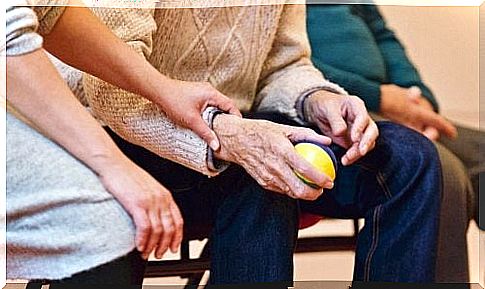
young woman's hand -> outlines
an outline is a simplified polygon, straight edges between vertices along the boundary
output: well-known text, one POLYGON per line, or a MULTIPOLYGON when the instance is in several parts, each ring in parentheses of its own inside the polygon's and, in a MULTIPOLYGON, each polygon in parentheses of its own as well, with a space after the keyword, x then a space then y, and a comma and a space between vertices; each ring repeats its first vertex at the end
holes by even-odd
POLYGON ((202 118, 202 113, 206 108, 211 106, 240 117, 241 115, 239 111, 235 106, 232 100, 218 91, 210 84, 206 82, 190 82, 170 79, 165 81, 165 83, 162 96, 153 99, 161 108, 165 112, 169 118, 177 124, 190 129, 202 138, 215 151, 219 150, 220 144, 216 135, 208 126, 202 118))
POLYGON ((102 157, 97 161, 95 166, 102 183, 105 187, 122 205, 131 216, 135 224, 136 230, 136 235, 135 240, 137 249, 142 253, 143 258, 147 259, 150 253, 155 249, 155 257, 160 259, 169 248, 173 252, 177 251, 183 237, 183 220, 180 212, 169 191, 143 170, 124 156, 120 155, 121 156, 108 158, 102 157))

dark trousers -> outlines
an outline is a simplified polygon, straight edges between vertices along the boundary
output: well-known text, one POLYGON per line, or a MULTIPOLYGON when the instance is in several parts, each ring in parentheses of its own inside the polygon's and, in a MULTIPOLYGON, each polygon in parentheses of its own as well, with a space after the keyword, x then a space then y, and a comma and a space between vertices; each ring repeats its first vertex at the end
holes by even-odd
POLYGON ((143 281, 146 261, 141 258, 140 253, 136 250, 134 250, 126 255, 116 259, 106 264, 101 265, 86 271, 78 273, 68 278, 60 280, 54 280, 50 281, 49 289, 134 289, 141 289, 143 281))
MULTIPOLYGON (((338 170, 334 189, 326 192, 317 200, 312 202, 300 201, 300 208, 304 211, 336 218, 365 218, 365 225, 358 238, 354 274, 354 281, 422 282, 432 282, 435 278, 438 226, 442 182, 440 161, 434 144, 414 131, 390 122, 378 122, 380 135, 377 141, 375 149, 355 164, 345 168, 340 162, 345 150, 333 144, 332 149, 338 158, 338 170)), ((290 125, 299 125, 280 116, 263 115, 263 118, 290 125)))
MULTIPOLYGON (((355 281, 428 282, 434 281, 441 185, 440 163, 434 145, 421 135, 401 126, 386 122, 379 123, 380 135, 374 150, 356 164, 348 167, 339 166, 335 189, 326 192, 315 202, 299 201, 301 210, 338 218, 348 218, 365 217, 365 225, 358 238, 354 276, 355 281)), ((110 131, 111 136, 126 155, 151 174, 170 190, 181 210, 187 227, 212 225, 211 244, 211 284, 290 281, 293 276, 292 256, 297 235, 297 202, 289 198, 263 189, 241 168, 234 165, 217 177, 209 178, 153 154, 142 148, 127 142, 110 131)), ((285 124, 298 125, 277 114, 257 114, 248 117, 266 119, 285 124)), ((341 148, 333 146, 334 151, 339 159, 345 151, 341 148)))
POLYGON ((240 167, 234 165, 216 177, 210 178, 172 162, 161 158, 138 146, 126 142, 112 132, 108 131, 117 144, 125 154, 159 181, 170 190, 181 211, 186 229, 199 231, 201 228, 212 227, 212 232, 209 237, 211 241, 211 267, 210 284, 271 283, 270 287, 287 288, 293 278, 293 256, 298 230, 298 210, 297 201, 283 195, 264 190, 240 167))

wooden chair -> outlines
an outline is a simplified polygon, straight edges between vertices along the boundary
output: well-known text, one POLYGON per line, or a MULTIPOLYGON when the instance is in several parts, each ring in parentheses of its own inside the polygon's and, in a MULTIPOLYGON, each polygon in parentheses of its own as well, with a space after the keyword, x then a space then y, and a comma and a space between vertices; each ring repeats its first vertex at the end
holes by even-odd
MULTIPOLYGON (((181 246, 181 258, 178 260, 173 260, 149 261, 145 275, 146 278, 157 277, 172 277, 177 276, 188 279, 185 289, 195 288, 199 285, 205 272, 210 269, 210 240, 205 244, 200 256, 196 258, 190 258, 190 247, 189 242, 192 240, 202 240, 208 237, 208 232, 199 231, 195 234, 192 232, 187 232, 181 246)), ((347 251, 354 250, 359 229, 359 224, 357 218, 353 222, 353 234, 350 236, 331 236, 309 237, 299 238, 297 242, 296 253, 324 252, 329 251, 347 251)), ((300 230, 314 225, 324 218, 309 214, 302 214, 300 221, 300 230)))
MULTIPOLYGON (((190 253, 190 246, 189 242, 195 240, 202 240, 206 239, 210 232, 210 228, 189 228, 184 231, 184 239, 181 244, 180 252, 181 256, 179 260, 166 260, 148 261, 147 268, 145 274, 145 278, 160 277, 179 277, 188 279, 185 289, 197 288, 201 281, 205 272, 210 269, 210 238, 205 245, 199 257, 195 258, 191 258, 190 253)), ((359 229, 358 220, 353 220, 353 234, 350 236, 332 236, 310 237, 299 238, 297 242, 296 253, 303 253, 333 251, 345 251, 354 250, 359 229)), ((303 214, 300 218, 300 230, 314 225, 324 218, 309 214, 303 214)), ((48 284, 48 282, 36 281, 30 281, 25 289, 40 289, 43 284, 48 284)))

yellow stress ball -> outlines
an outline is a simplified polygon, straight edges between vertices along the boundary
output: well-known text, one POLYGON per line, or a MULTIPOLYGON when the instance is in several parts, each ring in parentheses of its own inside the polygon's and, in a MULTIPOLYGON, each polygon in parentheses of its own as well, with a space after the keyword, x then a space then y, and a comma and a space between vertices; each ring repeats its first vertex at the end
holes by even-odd
MULTIPOLYGON (((333 181, 336 176, 336 160, 335 156, 331 150, 327 147, 323 145, 315 143, 309 142, 301 142, 297 144, 296 143, 295 148, 296 152, 315 167, 319 171, 323 173, 329 177, 333 181)), ((305 183, 310 186, 314 188, 319 188, 319 186, 304 177, 297 172, 295 172, 298 177, 305 183)))

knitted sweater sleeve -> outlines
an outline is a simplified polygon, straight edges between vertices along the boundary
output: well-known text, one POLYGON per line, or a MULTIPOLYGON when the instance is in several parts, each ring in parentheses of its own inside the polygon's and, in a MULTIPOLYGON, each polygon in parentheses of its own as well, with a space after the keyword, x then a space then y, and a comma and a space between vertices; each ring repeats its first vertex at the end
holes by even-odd
POLYGON ((273 44, 272 48, 265 62, 259 83, 259 91, 256 100, 255 109, 259 111, 268 111, 279 112, 302 124, 303 120, 298 115, 295 105, 298 99, 302 96, 317 90, 327 90, 342 94, 346 94, 345 90, 339 86, 325 79, 321 72, 314 67, 310 59, 310 46, 306 29, 306 16, 305 5, 285 5, 284 9, 280 18, 279 26, 273 44))
MULTIPOLYGON (((175 126, 155 104, 139 95, 125 91, 88 74, 83 74, 83 83, 86 99, 95 117, 108 126, 125 140, 143 147, 162 157, 173 161, 207 175, 212 176, 220 173, 217 169, 208 165, 208 145, 191 131, 175 126)), ((114 33, 145 58, 149 58, 152 47, 152 34, 156 29, 156 24, 153 18, 154 11, 150 9, 116 9, 98 8, 93 11, 114 33)))

